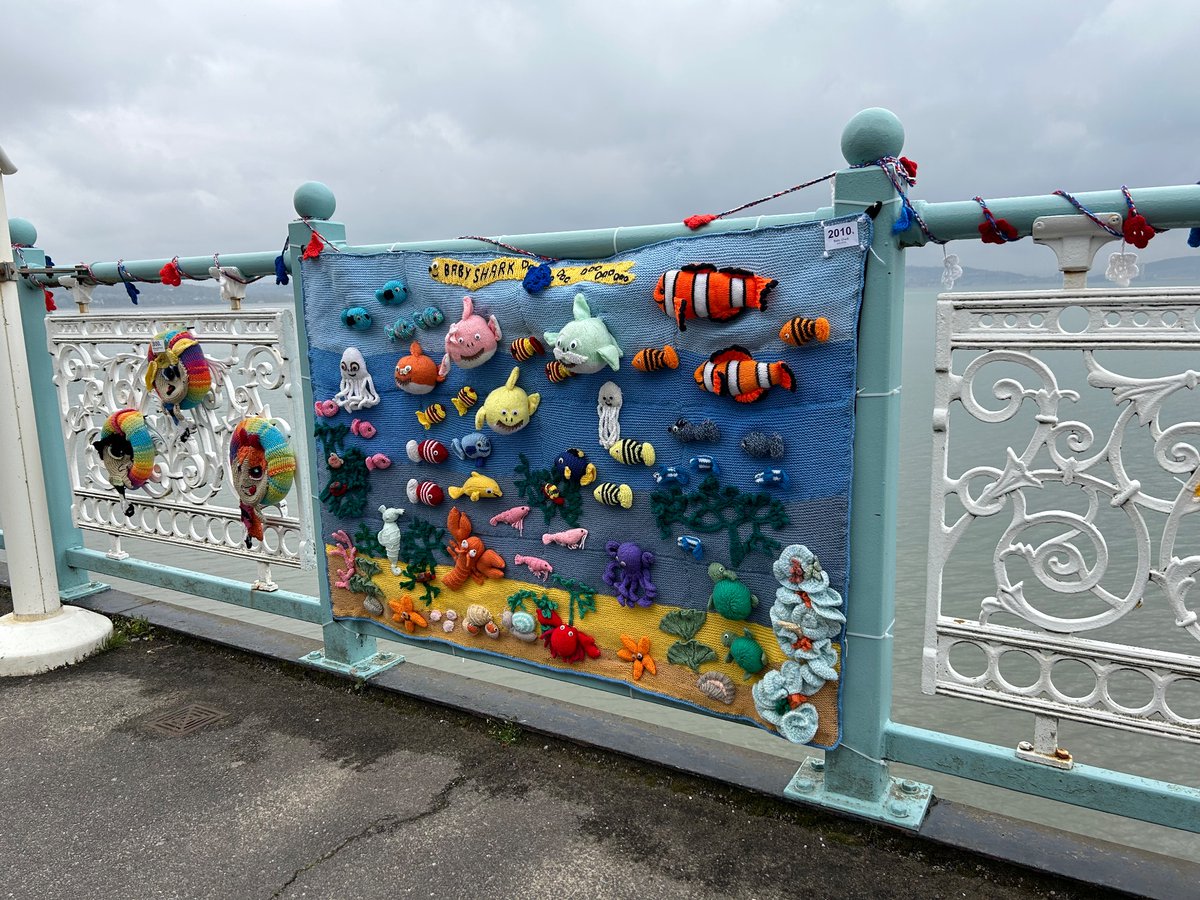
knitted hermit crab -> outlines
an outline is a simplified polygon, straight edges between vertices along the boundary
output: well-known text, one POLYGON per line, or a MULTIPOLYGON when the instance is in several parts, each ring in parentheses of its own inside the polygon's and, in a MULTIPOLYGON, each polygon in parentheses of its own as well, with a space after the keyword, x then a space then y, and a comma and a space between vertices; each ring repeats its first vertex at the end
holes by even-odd
MULTIPOLYGON (((119 410, 108 416, 101 429, 100 438, 92 444, 105 468, 108 481, 116 490, 123 500, 127 500, 126 491, 140 488, 155 476, 156 451, 153 438, 143 415, 135 409, 127 408, 119 410)), ((125 516, 132 516, 134 511, 133 503, 129 502, 124 511, 125 516)))
MULTIPOLYGON (((147 354, 148 363, 145 375, 146 388, 157 394, 164 410, 176 425, 180 424, 179 411, 191 409, 201 404, 209 395, 214 386, 220 386, 223 370, 221 365, 207 359, 199 343, 190 331, 178 329, 161 331, 151 340, 147 354)), ((191 428, 185 428, 180 437, 187 441, 191 428)))
POLYGON ((296 471, 296 458, 286 436, 280 428, 270 420, 259 417, 248 417, 239 422, 231 436, 229 457, 233 487, 239 501, 242 523, 246 532, 245 547, 251 547, 253 538, 263 540, 262 508, 280 503, 291 489, 296 471))

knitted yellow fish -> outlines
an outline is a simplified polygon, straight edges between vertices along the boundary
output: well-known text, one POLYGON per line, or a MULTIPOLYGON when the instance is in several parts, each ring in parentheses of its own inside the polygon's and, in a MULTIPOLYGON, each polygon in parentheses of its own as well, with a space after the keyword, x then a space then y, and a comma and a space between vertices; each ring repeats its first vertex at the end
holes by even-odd
POLYGON ((452 499, 458 499, 464 496, 468 497, 471 501, 499 498, 503 496, 500 486, 495 480, 478 472, 473 472, 466 480, 462 486, 450 486, 447 491, 452 499))

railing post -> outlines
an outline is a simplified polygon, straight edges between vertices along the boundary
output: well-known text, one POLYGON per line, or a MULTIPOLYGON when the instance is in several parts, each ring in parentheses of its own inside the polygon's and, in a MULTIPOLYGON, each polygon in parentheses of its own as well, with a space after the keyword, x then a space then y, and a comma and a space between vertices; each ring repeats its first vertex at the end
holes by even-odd
MULTIPOLYGON (((24 277, 16 282, 22 313, 22 326, 47 505, 59 596, 68 602, 108 589, 106 584, 91 580, 88 571, 74 567, 67 562, 66 552, 84 546, 82 531, 75 525, 72 512, 73 498, 71 476, 66 457, 61 408, 54 380, 54 361, 49 352, 45 324, 43 287, 24 277)), ((13 242, 19 245, 24 266, 36 268, 46 266, 46 253, 31 244, 37 239, 32 224, 20 219, 12 219, 13 242)))
MULTIPOLYGON (((56 545, 46 487, 47 474, 39 447, 36 407, 21 307, 21 293, 12 275, 13 244, 33 245, 37 231, 25 220, 14 220, 11 234, 0 177, 0 267, 9 271, 0 274, 0 423, 0 521, 5 525, 5 540, 14 611, 0 618, 0 675, 30 675, 73 662, 96 650, 110 634, 113 626, 105 617, 74 607, 62 607, 58 593, 57 562, 63 557, 56 545)), ((0 173, 13 172, 1 151, 0 173)), ((34 351, 46 357, 44 337, 34 351)), ((28 314, 42 317, 41 303, 28 314)))
POLYGON ((859 214, 876 202, 884 204, 875 219, 872 252, 868 255, 858 338, 857 397, 851 506, 849 579, 846 605, 847 631, 842 670, 842 738, 839 748, 826 753, 824 764, 808 759, 789 787, 787 795, 912 828, 918 827, 931 792, 928 786, 890 778, 885 755, 886 729, 890 718, 892 683, 892 632, 894 613, 896 503, 898 472, 904 278, 904 257, 892 228, 900 210, 899 198, 887 173, 871 162, 900 154, 905 134, 899 121, 890 111, 870 108, 854 116, 842 133, 842 151, 851 168, 838 172, 835 182, 834 215, 859 214))
MULTIPOLYGON (((304 421, 298 429, 298 440, 305 440, 312 435, 315 425, 314 400, 307 349, 309 345, 305 321, 300 259, 302 251, 316 231, 329 244, 344 245, 346 236, 345 225, 329 220, 336 208, 336 198, 327 186, 318 182, 307 182, 295 190, 293 201, 298 218, 289 224, 287 256, 291 273, 294 296, 295 322, 304 414, 304 421)), ((305 661, 362 677, 366 677, 403 659, 395 654, 379 654, 375 637, 359 634, 333 619, 325 546, 325 536, 321 520, 317 458, 309 452, 307 479, 311 492, 311 506, 314 522, 314 541, 322 610, 324 651, 317 651, 305 657, 305 661)), ((325 254, 333 255, 334 250, 326 248, 325 254)))

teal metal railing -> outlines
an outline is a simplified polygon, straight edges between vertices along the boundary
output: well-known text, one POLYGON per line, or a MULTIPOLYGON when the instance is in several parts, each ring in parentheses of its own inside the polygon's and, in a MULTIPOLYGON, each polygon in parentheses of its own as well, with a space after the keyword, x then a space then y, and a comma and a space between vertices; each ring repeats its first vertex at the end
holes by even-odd
MULTIPOLYGON (((902 207, 890 176, 872 161, 900 155, 904 131, 896 118, 884 110, 867 110, 855 117, 843 134, 843 151, 850 166, 836 174, 833 205, 807 213, 719 220, 705 227, 707 232, 740 230, 845 215, 881 203, 864 292, 859 339, 858 397, 851 519, 851 549, 846 656, 854 661, 843 672, 843 744, 810 769, 824 777, 819 791, 810 783, 790 795, 912 828, 920 822, 896 811, 911 786, 891 777, 890 763, 904 764, 1161 825, 1200 832, 1200 789, 1082 765, 1064 771, 1017 758, 1012 749, 892 721, 892 627, 895 617, 894 585, 905 248, 924 244, 929 239, 916 224, 897 235, 891 231, 902 207)), ((44 253, 32 247, 24 249, 26 278, 22 279, 23 319, 39 411, 38 423, 61 584, 66 599, 97 588, 87 573, 97 572, 322 624, 327 658, 351 665, 376 653, 376 636, 333 621, 324 554, 317 553, 322 597, 254 591, 238 581, 133 559, 117 560, 83 546, 82 536, 72 523, 62 437, 41 315, 41 287, 57 273, 44 270, 44 253)), ((401 250, 463 251, 492 248, 479 242, 462 239, 358 246, 347 244, 345 226, 332 220, 335 198, 322 184, 308 183, 294 197, 298 219, 289 224, 288 269, 293 274, 298 346, 307 347, 298 257, 314 230, 343 253, 401 250)), ((502 241, 557 258, 599 259, 646 244, 691 234, 681 223, 572 232, 500 236, 502 241)), ((1200 185, 1135 189, 1139 209, 1158 229, 1200 226, 1200 185)), ((941 203, 913 202, 930 232, 941 241, 978 239, 979 207, 972 201, 941 203)), ((1046 195, 990 200, 991 211, 1028 236, 1037 217, 1072 211, 1062 197, 1046 195)), ((248 278, 273 275, 276 252, 223 254, 219 264, 237 267, 248 278)), ((1077 195, 1082 204, 1100 210, 1125 208, 1120 190, 1077 195)), ((129 276, 154 282, 166 259, 124 261, 129 276)), ((300 354, 306 432, 313 430, 313 400, 306 353, 300 354)), ((101 283, 118 283, 117 263, 106 261, 81 272, 101 283)), ((184 273, 207 278, 212 256, 179 258, 184 273)), ((315 490, 318 470, 310 458, 307 483, 315 490)))

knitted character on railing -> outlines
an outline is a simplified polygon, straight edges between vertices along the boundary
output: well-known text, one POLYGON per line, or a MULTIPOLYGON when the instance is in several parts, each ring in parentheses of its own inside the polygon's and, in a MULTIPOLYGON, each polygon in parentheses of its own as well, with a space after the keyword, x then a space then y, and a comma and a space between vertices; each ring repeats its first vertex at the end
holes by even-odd
MULTIPOLYGON (((151 341, 147 353, 148 364, 145 374, 146 389, 157 394, 164 410, 176 425, 180 424, 179 411, 195 408, 206 400, 215 386, 220 387, 225 367, 207 359, 199 343, 191 332, 177 329, 158 332, 151 341)), ((185 442, 190 435, 190 428, 185 427, 179 438, 185 442)))
MULTIPOLYGON (((116 490, 123 500, 127 500, 126 491, 140 488, 155 476, 156 451, 153 438, 143 415, 135 409, 128 408, 119 410, 108 417, 102 427, 99 439, 92 444, 105 468, 108 481, 116 490)), ((133 516, 134 508, 130 501, 124 510, 125 516, 133 516)))
POLYGON ((230 447, 230 465, 233 487, 240 503, 241 520, 246 532, 245 546, 250 549, 253 539, 263 540, 262 508, 280 503, 291 489, 296 470, 296 458, 285 434, 273 421, 258 417, 248 417, 239 422, 231 436, 230 447))

